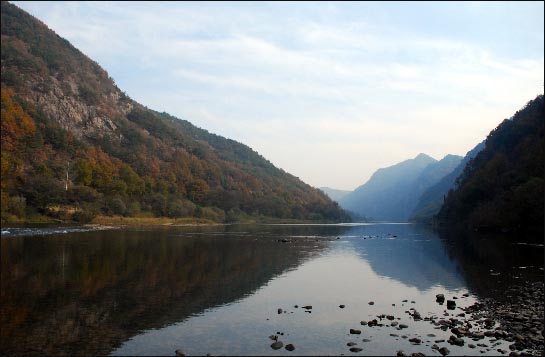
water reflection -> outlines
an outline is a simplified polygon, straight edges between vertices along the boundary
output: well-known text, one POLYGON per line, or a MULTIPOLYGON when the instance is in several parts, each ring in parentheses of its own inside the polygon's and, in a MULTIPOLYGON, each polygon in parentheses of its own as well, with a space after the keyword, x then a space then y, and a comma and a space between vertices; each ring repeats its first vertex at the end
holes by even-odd
MULTIPOLYGON (((317 226, 247 225, 188 227, 161 227, 124 230, 84 232, 58 235, 1 238, 0 346, 3 354, 109 354, 172 355, 175 349, 183 347, 187 354, 271 355, 269 335, 283 330, 285 343, 296 343, 298 354, 347 354, 346 344, 354 337, 347 334, 348 328, 358 328, 360 320, 368 320, 381 313, 393 314, 399 322, 411 325, 407 335, 441 334, 428 323, 416 323, 404 312, 413 306, 424 314, 443 315, 445 307, 435 304, 435 294, 458 295, 469 291, 474 295, 458 300, 460 305, 472 303, 479 296, 496 296, 507 286, 530 279, 543 279, 543 247, 516 245, 501 237, 464 237, 451 232, 435 233, 427 228, 413 225, 333 225, 317 226), (313 305, 312 313, 306 313, 295 305, 313 305), (283 308, 288 313, 278 314, 277 308, 283 308)), ((371 335, 361 336, 373 340, 365 345, 364 355, 390 355, 401 349, 408 353, 422 351, 423 346, 412 346, 405 339, 391 336, 392 330, 376 328, 371 335)), ((453 355, 475 352, 464 347, 448 346, 453 355)), ((283 349, 274 354, 291 354, 283 349)))
POLYGON ((505 293, 509 287, 523 285, 529 281, 543 281, 544 251, 543 244, 536 244, 514 243, 515 242, 536 241, 535 237, 515 237, 510 234, 482 234, 471 232, 440 231, 440 234, 449 258, 456 261, 459 266, 469 288, 481 297, 489 297, 499 300, 510 298, 505 293))
POLYGON ((457 265, 454 259, 445 255, 445 246, 434 231, 424 226, 404 224, 397 225, 383 225, 354 227, 347 234, 356 238, 351 242, 357 253, 369 262, 376 274, 394 279, 408 286, 415 287, 420 290, 427 290, 435 286, 441 285, 453 289, 458 289, 464 286, 463 280, 458 273, 457 265))
MULTIPOLYGON (((275 238, 250 239, 243 237, 225 239, 212 235, 200 235, 197 239, 175 229, 156 230, 150 231, 120 230, 44 236, 13 237, 1 239, 1 293, 0 297, 1 351, 6 354, 108 354, 115 346, 141 330, 165 326, 214 306, 228 303, 250 294, 275 276, 294 267, 324 247, 325 242, 297 241, 288 249, 275 238)), ((193 229, 197 234, 216 229, 193 229)))

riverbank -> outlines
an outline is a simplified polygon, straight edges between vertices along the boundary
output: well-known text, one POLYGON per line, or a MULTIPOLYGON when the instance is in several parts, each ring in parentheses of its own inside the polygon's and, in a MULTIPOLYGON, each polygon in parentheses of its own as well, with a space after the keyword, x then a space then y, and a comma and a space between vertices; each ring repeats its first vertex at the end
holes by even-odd
MULTIPOLYGON (((317 223, 324 224, 337 222, 304 220, 294 219, 284 219, 260 216, 255 217, 249 216, 234 221, 226 222, 202 218, 192 217, 176 218, 141 216, 137 217, 115 216, 108 216, 100 215, 95 217, 87 224, 107 226, 127 226, 150 225, 191 225, 230 224, 308 224, 317 223)), ((17 226, 51 224, 69 225, 82 224, 79 222, 57 219, 45 216, 37 216, 23 219, 11 217, 2 221, 2 226, 16 225, 17 226)))

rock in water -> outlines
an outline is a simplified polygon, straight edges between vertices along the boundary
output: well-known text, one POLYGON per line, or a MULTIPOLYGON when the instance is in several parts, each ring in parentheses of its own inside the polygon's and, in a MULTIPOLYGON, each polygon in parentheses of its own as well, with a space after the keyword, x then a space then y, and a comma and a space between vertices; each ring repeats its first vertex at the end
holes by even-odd
POLYGON ((289 344, 285 346, 285 349, 289 351, 291 351, 295 350, 295 346, 293 344, 289 344))
POLYGON ((362 348, 356 347, 351 347, 350 350, 352 352, 359 352, 363 350, 362 348))
POLYGON ((271 347, 272 349, 277 350, 283 347, 283 342, 279 341, 277 341, 273 343, 272 342, 271 347))
POLYGON ((361 334, 361 330, 354 329, 350 329, 350 334, 361 334))
POLYGON ((447 309, 454 310, 456 306, 456 302, 453 300, 447 300, 447 309))
POLYGON ((176 356, 180 357, 184 357, 185 356, 184 352, 180 349, 177 349, 175 352, 176 356))
POLYGON ((342 309, 346 307, 345 306, 344 304, 340 304, 342 305, 338 305, 340 306, 338 307, 342 309))
POLYGON ((283 310, 280 308, 278 308, 277 312, 278 310, 278 314, 282 314, 283 310))
POLYGON ((450 350, 449 349, 445 347, 441 347, 439 350, 440 353, 444 356, 448 355, 450 352, 450 350))

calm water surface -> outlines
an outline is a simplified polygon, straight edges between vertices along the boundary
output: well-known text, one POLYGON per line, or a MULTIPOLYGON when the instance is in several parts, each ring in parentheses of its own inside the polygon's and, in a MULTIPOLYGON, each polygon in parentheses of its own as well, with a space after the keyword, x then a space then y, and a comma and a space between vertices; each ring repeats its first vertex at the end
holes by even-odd
MULTIPOLYGON (((449 299, 456 296, 458 307, 470 306, 480 297, 502 298, 505 287, 543 278, 543 246, 514 244, 498 237, 465 239, 457 237, 440 236, 427 228, 408 224, 371 224, 367 225, 230 225, 156 228, 132 228, 103 231, 87 231, 82 228, 29 230, 2 228, 1 255, 0 347, 3 354, 28 354, 173 355, 177 348, 189 355, 394 355, 398 350, 438 355, 431 347, 437 339, 448 339, 451 333, 440 330, 426 320, 414 321, 407 311, 415 308, 423 316, 453 317, 463 311, 449 310, 435 302, 435 294, 442 293, 449 299), (397 321, 410 327, 399 331, 384 318, 384 327, 360 326, 360 320, 371 320, 382 314, 393 315, 397 321), (296 351, 271 350, 269 336, 281 332, 280 341, 295 344, 296 351), (356 342, 362 351, 355 354, 349 351, 348 342, 356 342), (414 346, 407 340, 418 336, 424 342, 414 346), (362 335, 349 335, 350 328, 361 329, 362 335), (305 311, 304 305, 312 305, 311 313, 305 311)), ((454 355, 475 354, 477 350, 441 343, 454 355)), ((497 354, 496 348, 507 348, 507 341, 497 346, 478 354, 497 354)))

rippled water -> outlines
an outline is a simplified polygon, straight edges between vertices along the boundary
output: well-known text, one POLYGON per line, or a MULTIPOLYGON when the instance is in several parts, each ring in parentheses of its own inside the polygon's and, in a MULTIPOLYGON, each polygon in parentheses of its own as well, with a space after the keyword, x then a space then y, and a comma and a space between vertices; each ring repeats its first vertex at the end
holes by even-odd
MULTIPOLYGON (((449 310, 435 302, 435 295, 442 292, 448 298, 457 297, 458 308, 470 305, 480 297, 501 298, 505 287, 525 281, 543 279, 543 246, 514 244, 496 237, 465 240, 442 237, 424 227, 406 224, 369 224, 365 225, 243 225, 145 228, 98 231, 83 227, 66 229, 50 228, 40 233, 2 228, 1 251, 2 262, 0 319, 2 352, 9 354, 54 354, 171 355, 180 348, 188 355, 336 355, 394 355, 399 350, 439 355, 430 348, 436 341, 451 336, 426 320, 414 321, 407 312, 417 309, 423 318, 433 316, 448 318, 460 314, 461 310, 449 310), (272 350, 270 335, 278 335, 283 344, 295 344, 296 351, 272 350), (393 315, 396 322, 410 326, 402 331, 390 326, 391 320, 376 318, 380 314, 393 315), (382 327, 361 326, 360 321, 378 319, 382 327), (350 352, 347 342, 355 342, 363 351, 356 353, 350 352), (422 339, 422 345, 413 345, 408 340, 414 337, 422 339), (350 328, 362 330, 361 335, 350 335, 350 328), (304 305, 312 305, 312 310, 302 309, 304 305)), ((452 354, 475 354, 478 350, 438 343, 449 348, 452 354)), ((496 346, 478 354, 497 354, 496 348, 506 348, 506 341, 496 346)))

